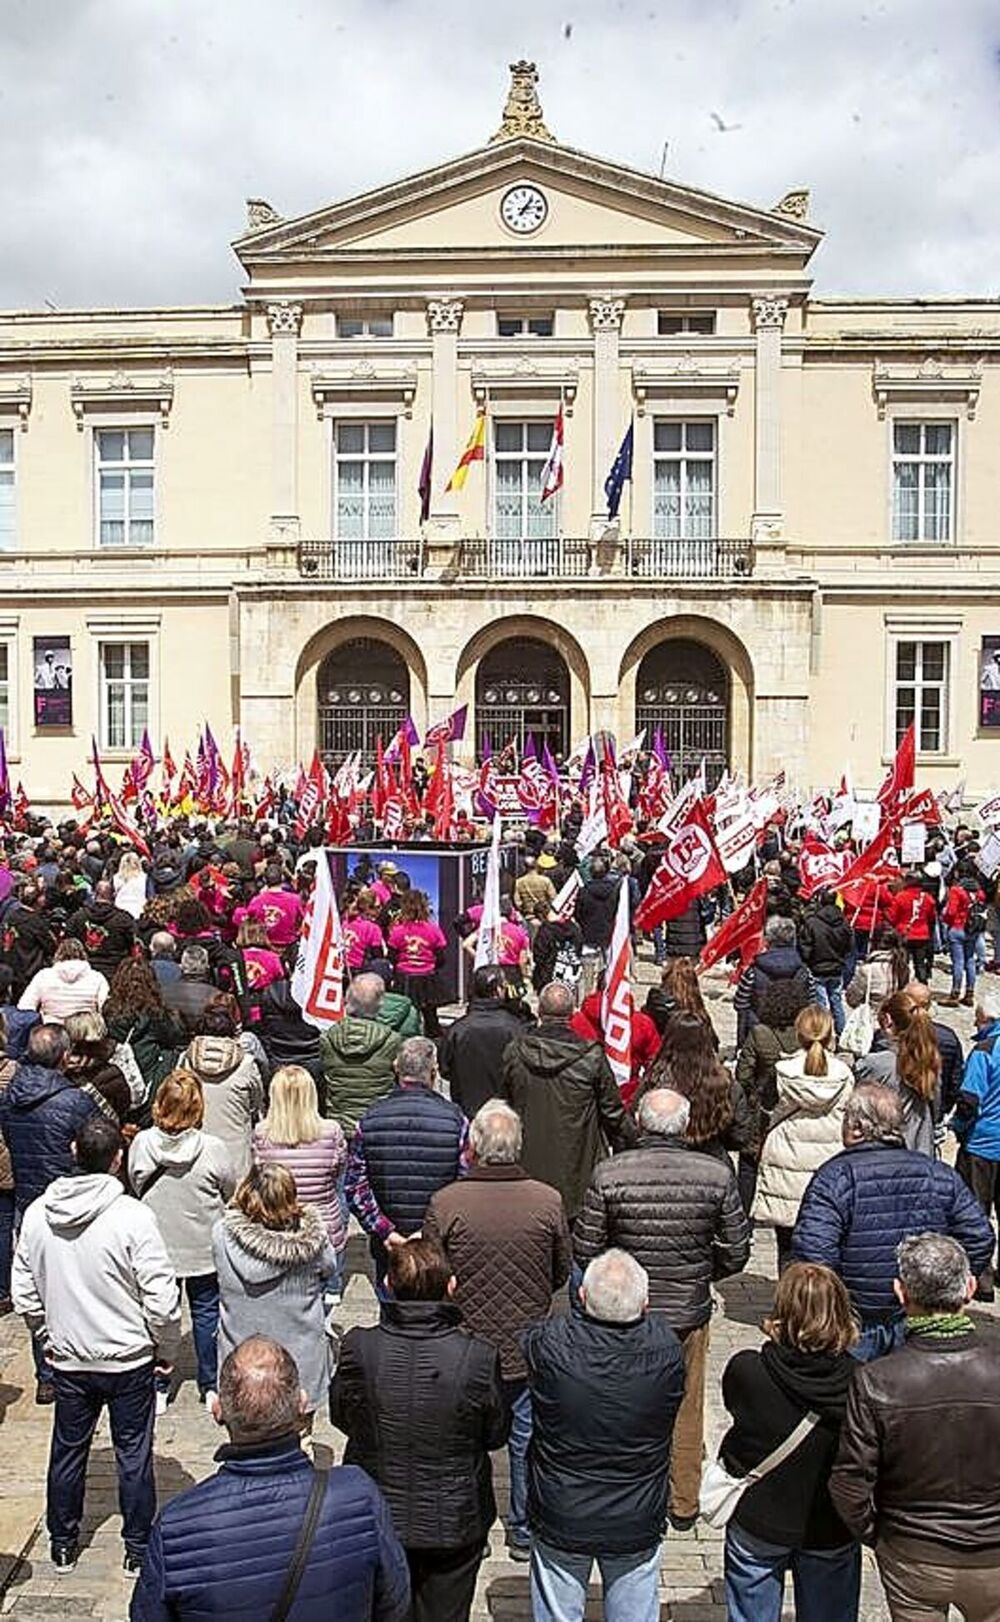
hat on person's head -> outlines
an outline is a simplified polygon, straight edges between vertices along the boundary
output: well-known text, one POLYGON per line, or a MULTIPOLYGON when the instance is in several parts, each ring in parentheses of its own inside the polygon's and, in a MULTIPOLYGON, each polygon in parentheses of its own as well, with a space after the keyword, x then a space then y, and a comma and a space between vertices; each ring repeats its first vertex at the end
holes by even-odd
POLYGON ((543 853, 537 859, 537 867, 541 870, 548 870, 556 867, 556 860, 551 854, 543 853))
POLYGON ((378 864, 378 873, 390 876, 395 876, 399 871, 398 865, 391 861, 383 861, 378 864))

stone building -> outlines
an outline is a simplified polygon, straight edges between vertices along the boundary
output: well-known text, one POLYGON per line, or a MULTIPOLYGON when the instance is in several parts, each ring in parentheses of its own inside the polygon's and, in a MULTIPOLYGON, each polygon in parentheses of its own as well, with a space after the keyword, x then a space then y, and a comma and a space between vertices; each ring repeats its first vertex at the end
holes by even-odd
POLYGON ((1000 305, 997 300, 812 298, 810 261, 821 240, 800 190, 767 209, 735 203, 590 156, 555 140, 545 125, 532 65, 516 63, 500 128, 485 146, 438 167, 292 220, 257 200, 234 250, 246 275, 237 306, 0 314, 0 713, 13 766, 35 801, 58 804, 95 735, 105 756, 125 760, 145 727, 180 753, 206 717, 224 739, 238 721, 263 767, 370 745, 411 710, 419 726, 468 700, 477 747, 531 732, 563 751, 590 730, 662 725, 675 757, 761 776, 781 767, 799 787, 835 781, 848 762, 859 785, 876 783, 902 729, 916 716, 921 779, 937 787, 965 774, 970 792, 996 788, 992 640, 1000 650, 1000 305), (604 482, 631 423, 634 467, 616 522, 608 522, 604 482), (564 487, 543 503, 540 478, 559 411, 564 425, 564 487), (486 451, 459 492, 446 486, 481 411, 486 451), (433 425, 433 458, 426 520, 419 486, 433 425))

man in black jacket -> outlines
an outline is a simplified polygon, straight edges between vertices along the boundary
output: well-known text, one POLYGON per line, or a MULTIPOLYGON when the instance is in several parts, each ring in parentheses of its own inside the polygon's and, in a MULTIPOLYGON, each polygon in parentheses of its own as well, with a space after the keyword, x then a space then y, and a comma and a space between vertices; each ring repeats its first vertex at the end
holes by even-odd
POLYGON ((671 1523, 679 1530, 688 1529, 697 1518, 703 1446, 705 1375, 708 1349, 712 1282, 741 1272, 749 1257, 749 1227, 729 1163, 688 1148, 685 1138, 690 1112, 688 1101, 669 1089, 655 1089, 643 1096, 639 1108, 640 1137, 636 1148, 597 1166, 574 1231, 574 1255, 581 1266, 612 1245, 635 1257, 648 1273, 650 1311, 661 1315, 681 1339, 686 1369, 686 1390, 676 1427, 671 1462, 671 1523))
POLYGON ((873 1546, 893 1618, 945 1618, 952 1604, 967 1618, 985 1622, 1000 1616, 1000 1485, 996 1463, 1000 1450, 1000 1360, 996 1335, 978 1328, 964 1311, 976 1288, 967 1254, 954 1238, 925 1232, 903 1240, 898 1247, 896 1292, 906 1311, 906 1341, 898 1352, 858 1368, 850 1391, 839 1454, 829 1482, 831 1500, 849 1530, 862 1542, 873 1546))
POLYGON ((845 1014, 842 994, 845 964, 852 951, 853 933, 830 889, 823 889, 818 892, 813 905, 802 921, 799 931, 799 948, 801 956, 812 974, 820 997, 832 1014, 837 1036, 845 1025, 845 1014))
POLYGON ((472 982, 472 996, 467 1013, 450 1026, 439 1046, 439 1066, 450 1085, 451 1096, 470 1120, 489 1099, 499 1096, 502 1088, 503 1057, 507 1044, 523 1032, 526 1024, 517 1014, 507 996, 507 981, 502 969, 494 964, 475 969, 472 982))
POLYGON ((76 912, 67 926, 67 934, 82 942, 92 967, 105 975, 110 983, 119 964, 132 955, 135 943, 135 922, 131 915, 115 905, 113 887, 110 881, 102 880, 95 887, 94 897, 76 912))
POLYGON ((643 1267, 621 1250, 610 1249, 589 1264, 579 1292, 584 1312, 547 1320, 526 1330, 523 1339, 533 1411, 534 1434, 529 1459, 529 1520, 534 1534, 531 1555, 532 1613, 537 1622, 583 1622, 591 1564, 598 1562, 603 1583, 605 1614, 642 1621, 659 1615, 658 1593, 660 1545, 666 1522, 671 1441, 684 1387, 684 1359, 678 1340, 661 1313, 647 1313, 648 1279, 643 1267))
POLYGON ((575 920, 581 929, 584 959, 584 982, 581 995, 585 996, 592 990, 604 961, 610 943, 618 901, 618 891, 622 878, 608 873, 608 863, 600 856, 593 858, 590 865, 590 877, 577 894, 574 909, 575 920))
POLYGON ((45 894, 37 884, 25 884, 20 893, 20 900, 8 908, 3 919, 3 953, 12 972, 13 986, 13 1001, 17 1001, 35 974, 50 963, 57 943, 57 936, 47 915, 45 894))

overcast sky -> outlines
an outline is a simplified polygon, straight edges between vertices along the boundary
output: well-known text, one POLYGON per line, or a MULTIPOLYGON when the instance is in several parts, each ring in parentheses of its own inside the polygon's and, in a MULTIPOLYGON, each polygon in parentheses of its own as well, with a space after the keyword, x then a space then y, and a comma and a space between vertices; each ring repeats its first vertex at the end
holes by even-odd
POLYGON ((236 297, 241 274, 227 244, 243 229, 245 197, 265 196, 285 215, 302 213, 482 145, 496 128, 506 88, 508 62, 523 55, 537 60, 548 126, 566 143, 646 170, 658 171, 665 141, 669 176, 739 200, 769 206, 795 185, 812 187, 812 219, 828 232, 814 263, 818 293, 1000 294, 1000 6, 993 0, 548 0, 62 0, 3 0, 0 16, 0 115, 2 119, 0 307, 226 302, 236 297))

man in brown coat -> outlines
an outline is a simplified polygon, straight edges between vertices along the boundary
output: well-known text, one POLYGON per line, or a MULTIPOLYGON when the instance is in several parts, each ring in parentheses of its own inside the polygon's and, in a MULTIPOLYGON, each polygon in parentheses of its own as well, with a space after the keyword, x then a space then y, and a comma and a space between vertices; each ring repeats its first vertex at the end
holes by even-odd
POLYGON ((553 1295, 569 1277, 571 1254, 569 1231, 561 1197, 555 1189, 529 1177, 519 1163, 522 1145, 521 1123, 516 1113, 500 1099, 491 1099, 478 1111, 470 1126, 471 1166, 467 1176, 434 1194, 423 1223, 423 1234, 441 1243, 457 1280, 455 1298, 467 1332, 494 1345, 499 1353, 505 1396, 511 1411, 509 1450, 511 1490, 507 1540, 512 1559, 527 1560, 531 1550, 527 1515, 527 1454, 532 1426, 526 1367, 519 1340, 524 1327, 548 1316, 553 1295))

